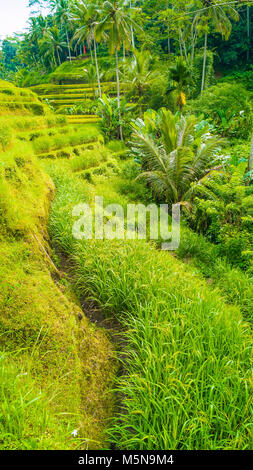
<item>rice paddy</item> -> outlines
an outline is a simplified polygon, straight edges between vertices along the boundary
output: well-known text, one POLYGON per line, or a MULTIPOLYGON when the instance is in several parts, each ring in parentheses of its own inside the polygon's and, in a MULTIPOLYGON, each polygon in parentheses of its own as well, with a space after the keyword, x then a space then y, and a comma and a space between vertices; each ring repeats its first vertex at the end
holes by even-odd
POLYGON ((200 449, 221 450, 252 449, 252 277, 231 266, 216 254, 215 246, 183 224, 181 244, 175 253, 161 252, 159 243, 140 240, 74 240, 72 230, 75 219, 72 215, 73 207, 82 202, 93 206, 95 195, 103 196, 106 204, 117 203, 124 207, 133 202, 150 203, 150 192, 143 183, 132 179, 133 164, 124 144, 112 141, 105 145, 97 125, 97 116, 77 115, 55 115, 30 92, 28 104, 21 100, 22 93, 18 91, 21 116, 13 114, 12 102, 4 101, 0 105, 1 156, 1 279, 9 280, 2 285, 0 328, 1 333, 2 415, 1 429, 2 449, 100 449, 111 448, 135 450, 200 449), (90 307, 95 305, 104 319, 113 325, 108 331, 89 321, 90 307), (43 115, 37 115, 37 106, 43 106, 43 115), (122 338, 115 343, 114 336, 122 338))

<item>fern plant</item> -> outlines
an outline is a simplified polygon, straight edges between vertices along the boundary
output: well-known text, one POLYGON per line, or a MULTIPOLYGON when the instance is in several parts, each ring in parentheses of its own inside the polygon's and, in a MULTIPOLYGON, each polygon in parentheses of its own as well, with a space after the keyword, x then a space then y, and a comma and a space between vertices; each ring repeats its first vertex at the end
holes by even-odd
POLYGON ((217 173, 213 172, 208 175, 198 184, 192 188, 192 201, 194 201, 193 211, 190 218, 190 223, 194 229, 205 234, 211 241, 219 244, 220 254, 226 256, 230 262, 243 268, 253 267, 253 186, 248 186, 244 184, 244 178, 247 165, 247 162, 242 162, 236 167, 232 166, 230 171, 224 171, 217 173))

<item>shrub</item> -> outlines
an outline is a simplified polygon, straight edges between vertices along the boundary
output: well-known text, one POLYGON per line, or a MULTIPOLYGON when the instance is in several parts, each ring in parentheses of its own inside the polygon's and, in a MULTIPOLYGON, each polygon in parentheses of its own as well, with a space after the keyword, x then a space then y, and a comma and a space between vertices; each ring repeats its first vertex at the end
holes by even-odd
POLYGON ((152 187, 153 193, 157 201, 171 203, 184 202, 189 199, 191 184, 199 181, 214 166, 224 140, 210 134, 210 126, 204 121, 200 121, 196 116, 182 116, 179 114, 174 115, 168 110, 163 108, 156 112, 153 110, 148 110, 144 115, 143 120, 139 119, 135 120, 132 124, 134 129, 131 149, 136 161, 140 163, 142 172, 139 177, 146 179, 147 183, 152 187))
POLYGON ((221 85, 219 84, 211 87, 204 91, 202 95, 197 99, 188 104, 187 110, 196 114, 204 114, 205 118, 210 120, 215 127, 216 131, 225 136, 238 138, 247 139, 252 129, 252 107, 249 100, 250 95, 248 93, 241 85, 224 83, 221 85))
POLYGON ((124 138, 128 138, 131 134, 130 119, 130 112, 133 108, 133 105, 127 103, 125 99, 121 99, 121 123, 119 120, 119 115, 117 99, 115 98, 111 98, 105 95, 103 95, 101 99, 98 100, 98 106, 97 113, 101 120, 99 124, 100 129, 105 139, 105 142, 112 140, 120 139, 120 125, 122 126, 124 138))
POLYGON ((192 227, 200 232, 204 233, 209 240, 219 245, 219 254, 226 257, 231 264, 246 268, 252 267, 253 253, 252 249, 253 243, 253 231, 252 227, 253 217, 253 188, 246 186, 243 182, 243 178, 246 168, 247 163, 242 162, 236 167, 232 167, 231 172, 211 174, 203 179, 202 182, 194 187, 192 197, 194 201, 193 212, 190 218, 190 222, 192 227))

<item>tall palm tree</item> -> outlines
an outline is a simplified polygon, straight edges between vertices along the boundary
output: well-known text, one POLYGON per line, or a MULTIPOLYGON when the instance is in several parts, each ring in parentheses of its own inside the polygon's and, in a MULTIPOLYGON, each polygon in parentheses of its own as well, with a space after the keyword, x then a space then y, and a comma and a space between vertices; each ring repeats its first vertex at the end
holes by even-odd
MULTIPOLYGON (((133 8, 129 4, 129 0, 107 0, 102 3, 100 10, 100 21, 96 27, 95 36, 100 39, 107 34, 107 39, 109 51, 111 55, 115 54, 116 62, 117 99, 118 105, 119 122, 121 122, 120 99, 119 61, 118 54, 123 42, 127 50, 131 44, 131 25, 133 29, 135 26, 132 16, 133 8)), ((120 123, 120 136, 123 141, 122 127, 120 123)))
POLYGON ((57 65, 57 62, 55 56, 56 55, 58 59, 58 65, 61 65, 60 52, 62 52, 63 48, 67 46, 66 42, 62 40, 59 30, 55 24, 53 27, 48 30, 45 34, 43 38, 40 42, 40 46, 42 54, 44 53, 45 56, 50 56, 50 54, 53 58, 54 64, 57 65))
POLYGON ((189 116, 185 117, 178 114, 174 115, 163 107, 159 112, 149 111, 144 115, 144 120, 139 119, 135 121, 132 148, 132 150, 140 164, 142 165, 142 170, 139 178, 145 178, 151 185, 154 192, 160 200, 164 200, 168 203, 175 203, 179 202, 184 203, 189 198, 191 185, 196 183, 210 171, 213 169, 216 153, 224 141, 216 136, 210 136, 210 128, 208 124, 200 122, 196 116, 189 116))
POLYGON ((39 39, 42 39, 48 29, 47 19, 42 17, 40 14, 38 17, 30 17, 28 21, 29 25, 29 31, 28 35, 29 37, 29 41, 37 43, 39 39))
MULTIPOLYGON (((134 32, 133 26, 134 25, 130 24, 131 38, 132 46, 133 50, 135 49, 135 45, 134 32)), ((130 0, 129 6, 131 10, 132 8, 132 3, 134 3, 134 0, 133 1, 133 2, 130 0)))
POLYGON ((64 27, 66 36, 70 62, 72 63, 71 52, 69 34, 70 15, 69 12, 69 4, 68 0, 50 0, 50 2, 53 12, 55 9, 55 14, 56 24, 60 27, 64 27))
POLYGON ((247 60, 249 60, 250 56, 250 7, 248 4, 246 7, 247 26, 247 38, 248 42, 247 53, 247 60))
POLYGON ((201 24, 204 31, 204 47, 203 64, 202 77, 201 92, 203 92, 205 85, 206 64, 207 52, 207 47, 209 28, 209 24, 213 27, 214 31, 220 33, 227 41, 229 37, 232 30, 232 25, 230 19, 238 21, 239 15, 235 8, 228 1, 227 3, 222 0, 203 0, 203 8, 199 10, 196 14, 195 20, 201 24))
POLYGON ((97 43, 95 35, 95 29, 97 24, 99 20, 99 0, 95 0, 89 2, 85 0, 80 0, 73 4, 71 10, 71 19, 77 23, 78 27, 74 35, 73 40, 77 40, 78 43, 82 42, 86 39, 90 48, 92 43, 93 43, 97 76, 97 78, 100 99, 102 95, 101 87, 101 83, 98 64, 97 53, 97 43))
POLYGON ((39 42, 42 40, 48 29, 48 24, 47 19, 40 15, 37 17, 30 17, 28 21, 28 32, 25 36, 24 47, 23 49, 27 49, 28 54, 26 55, 27 59, 30 56, 34 64, 39 61, 43 64, 43 57, 38 54, 39 50, 39 42), (25 42, 28 41, 28 44, 25 42))

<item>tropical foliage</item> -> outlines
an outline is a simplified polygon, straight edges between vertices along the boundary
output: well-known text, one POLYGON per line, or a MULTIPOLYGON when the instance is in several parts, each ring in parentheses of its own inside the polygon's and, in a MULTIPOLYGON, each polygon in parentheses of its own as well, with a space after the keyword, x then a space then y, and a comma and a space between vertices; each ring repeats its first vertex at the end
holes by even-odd
POLYGON ((236 167, 231 167, 230 171, 214 172, 206 176, 199 184, 194 186, 192 197, 194 201, 194 210, 191 216, 191 223, 192 227, 202 233, 209 239, 220 246, 220 253, 226 256, 232 264, 238 265, 244 268, 251 266, 251 271, 253 268, 253 228, 253 188, 245 185, 243 180, 247 164, 242 162, 236 167))
POLYGON ((253 0, 232 1, 228 0, 29 0, 32 11, 25 32, 4 39, 0 46, 0 433, 0 450, 78 450, 81 454, 90 450, 113 449, 140 451, 195 450, 252 450, 253 192, 253 89, 252 50, 253 0))
POLYGON ((162 108, 159 112, 149 111, 144 115, 144 120, 138 119, 133 124, 134 128, 132 150, 135 156, 136 160, 140 163, 142 168, 141 177, 145 177, 152 187, 156 196, 159 199, 163 199, 169 203, 184 202, 189 199, 191 184, 199 181, 204 175, 208 173, 215 164, 223 141, 215 136, 210 135, 210 127, 205 121, 200 121, 194 116, 186 116, 174 115, 168 110, 162 108))

